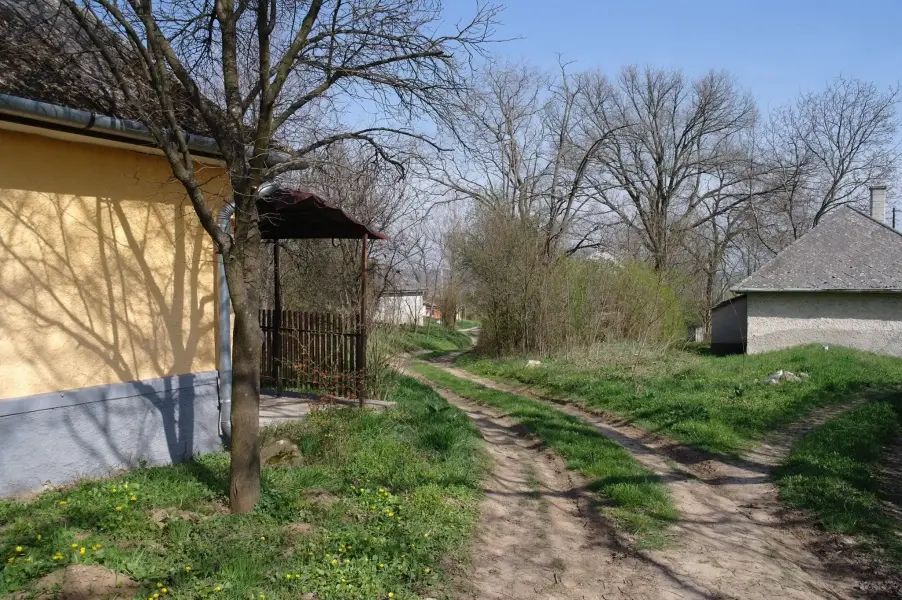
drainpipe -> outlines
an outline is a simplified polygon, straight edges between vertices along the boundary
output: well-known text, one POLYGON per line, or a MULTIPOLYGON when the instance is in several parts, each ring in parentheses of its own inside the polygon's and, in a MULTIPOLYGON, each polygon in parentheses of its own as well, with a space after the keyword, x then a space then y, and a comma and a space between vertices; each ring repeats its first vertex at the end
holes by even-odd
MULTIPOLYGON (((220 432, 226 447, 230 445, 231 431, 232 376, 230 323, 231 319, 229 290, 226 276, 224 258, 221 252, 218 256, 218 269, 219 273, 218 290, 218 322, 219 360, 220 424, 220 432)), ((222 231, 228 231, 230 227, 231 217, 234 211, 234 204, 228 204, 219 211, 218 224, 222 231)))

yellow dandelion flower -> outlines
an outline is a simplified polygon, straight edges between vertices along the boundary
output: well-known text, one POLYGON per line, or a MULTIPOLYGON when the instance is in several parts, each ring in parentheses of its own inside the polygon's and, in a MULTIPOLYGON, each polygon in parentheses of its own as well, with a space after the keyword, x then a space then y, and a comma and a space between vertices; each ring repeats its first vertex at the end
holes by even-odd
POLYGON ((158 599, 160 595, 159 593, 155 593, 154 595, 153 593, 153 598, 156 599, 158 599))
POLYGON ((16 546, 15 551, 18 553, 22 553, 24 550, 25 549, 21 546, 16 546))
POLYGON ((86 553, 86 549, 85 547, 81 547, 79 551, 80 554, 83 555, 86 553))
POLYGON ((309 556, 313 556, 313 552, 312 551, 308 551, 307 555, 309 556))
POLYGON ((186 566, 185 568, 185 572, 188 573, 192 572, 191 571, 191 567, 190 566, 186 566))
POLYGON ((157 588, 162 588, 163 586, 163 584, 158 582, 156 585, 157 588))
POLYGON ((341 578, 341 583, 346 583, 346 579, 345 578, 341 578))
POLYGON ((71 548, 75 549, 76 548, 79 546, 75 543, 73 543, 72 545, 71 543, 71 548))
POLYGON ((223 588, 220 586, 216 586, 214 589, 215 592, 221 592, 223 588))
POLYGON ((162 594, 168 594, 168 589, 164 587, 160 590, 162 594))
POLYGON ((290 574, 286 574, 285 577, 286 580, 290 580, 292 577, 292 575, 290 574))
POLYGON ((65 500, 61 500, 60 502, 59 500, 59 505, 66 505, 67 503, 67 501, 65 500))
POLYGON ((431 572, 431 568, 429 567, 425 567, 424 569, 424 573, 429 574, 431 572))
POLYGON ((264 536, 260 536, 260 540, 263 541, 267 540, 266 539, 266 537, 264 536))
POLYGON ((31 562, 31 557, 27 557, 25 560, 25 562, 31 562))
POLYGON ((300 575, 296 573, 295 575, 294 573, 294 578, 296 579, 300 579, 300 575))
POLYGON ((111 493, 115 493, 117 492, 117 488, 114 487, 110 489, 111 493))
POLYGON ((117 511, 121 511, 122 509, 122 507, 120 506, 115 506, 115 510, 117 511))
POLYGON ((128 489, 129 485, 127 483, 123 485, 123 489, 128 489))
POLYGON ((335 567, 338 563, 337 559, 333 559, 332 558, 331 563, 335 567))
POLYGON ((260 599, 265 599, 265 595, 262 593, 260 593, 259 596, 260 599))
POLYGON ((424 538, 426 538, 430 537, 430 535, 427 531, 425 534, 424 532, 424 538))
POLYGON ((9 564, 13 564, 15 560, 15 558, 14 557, 10 557, 7 559, 7 563, 9 564))
POLYGON ((130 501, 136 501, 137 499, 138 498, 134 495, 133 495, 131 496, 130 497, 130 501))
POLYGON ((388 594, 388 598, 392 598, 394 597, 394 593, 390 592, 388 594))
POLYGON ((36 536, 36 540, 39 541, 42 539, 41 533, 36 536))
POLYGON ((385 566, 385 564, 383 563, 378 564, 379 568, 384 568, 385 566))

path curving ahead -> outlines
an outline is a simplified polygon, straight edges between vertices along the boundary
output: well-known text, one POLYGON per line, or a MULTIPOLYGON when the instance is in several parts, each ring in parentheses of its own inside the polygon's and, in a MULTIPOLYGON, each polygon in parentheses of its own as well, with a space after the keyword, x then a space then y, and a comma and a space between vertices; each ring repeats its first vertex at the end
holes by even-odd
MULTIPOLYGON (((639 597, 712 598, 761 600, 777 598, 804 600, 866 598, 865 584, 846 571, 840 571, 825 563, 806 543, 812 534, 801 522, 788 523, 781 513, 776 490, 770 480, 770 472, 777 459, 776 453, 790 446, 791 439, 807 431, 807 423, 796 427, 759 454, 751 454, 746 459, 726 462, 602 415, 590 413, 571 404, 555 404, 556 408, 585 421, 632 453, 635 458, 658 475, 668 486, 681 517, 673 529, 673 542, 663 550, 642 551, 631 554, 632 568, 655 584, 655 593, 650 595, 561 596, 572 598, 626 598, 639 597)), ((469 373, 445 363, 432 363, 451 374, 486 386, 548 402, 527 390, 506 385, 469 373)), ((509 594, 506 598, 556 597, 551 595, 524 596, 509 594)), ((600 571, 602 577, 609 577, 610 565, 604 564, 600 571)), ((812 423, 820 422, 820 418, 811 418, 812 423)), ((478 598, 496 598, 490 594, 478 598)), ((453 401, 460 406, 460 397, 453 401)))
MULTIPOLYGON (((581 477, 567 469, 562 459, 522 431, 515 422, 492 409, 483 407, 436 386, 436 391, 452 404, 466 413, 480 431, 493 462, 493 469, 484 483, 485 499, 481 505, 479 525, 471 549, 471 566, 462 583, 468 598, 484 600, 615 600, 676 599, 698 600, 711 597, 704 591, 681 582, 663 567, 623 546, 617 533, 598 513, 581 477)), ((429 385, 433 385, 413 373, 408 373, 429 385)))

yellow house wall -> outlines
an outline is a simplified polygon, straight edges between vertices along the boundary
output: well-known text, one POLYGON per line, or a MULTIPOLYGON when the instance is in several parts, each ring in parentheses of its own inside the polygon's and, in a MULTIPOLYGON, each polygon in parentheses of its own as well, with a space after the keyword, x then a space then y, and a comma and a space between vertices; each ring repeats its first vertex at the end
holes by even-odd
MULTIPOLYGON (((216 262, 211 242, 201 227, 180 184, 173 180, 165 158, 131 151, 54 139, 32 134, 0 130, 0 400, 42 393, 215 369, 216 262)), ((220 167, 205 166, 200 174, 214 199, 224 194, 226 182, 220 167)))

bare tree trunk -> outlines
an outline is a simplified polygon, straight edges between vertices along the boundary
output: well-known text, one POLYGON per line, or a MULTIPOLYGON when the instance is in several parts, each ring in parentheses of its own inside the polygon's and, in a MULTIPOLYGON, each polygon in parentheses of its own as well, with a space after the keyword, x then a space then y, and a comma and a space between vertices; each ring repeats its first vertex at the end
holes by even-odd
POLYGON ((252 510, 260 495, 260 455, 259 432, 260 367, 261 337, 256 310, 249 305, 235 311, 233 357, 232 411, 231 415, 232 435, 230 451, 230 505, 234 513, 244 513, 252 510))

